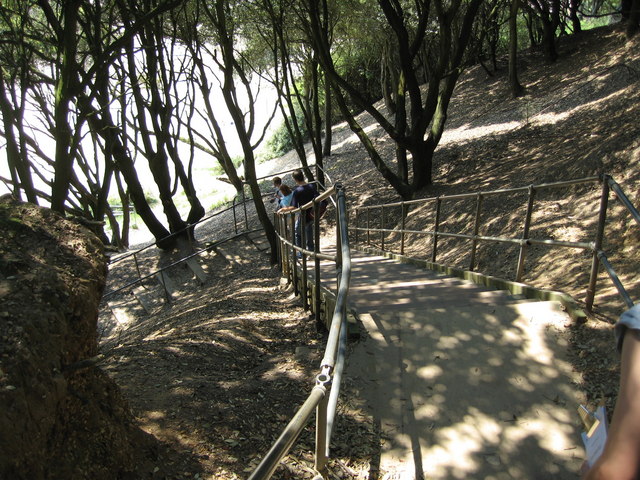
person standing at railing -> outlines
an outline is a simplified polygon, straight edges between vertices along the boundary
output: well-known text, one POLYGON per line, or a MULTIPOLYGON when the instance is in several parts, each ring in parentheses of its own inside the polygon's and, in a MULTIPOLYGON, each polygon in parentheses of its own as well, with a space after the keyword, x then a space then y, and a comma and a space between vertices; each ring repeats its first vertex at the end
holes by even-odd
MULTIPOLYGON (((315 186, 306 182, 303 172, 299 169, 292 172, 292 176, 297 186, 293 191, 290 205, 281 209, 280 212, 286 212, 300 207, 310 202, 317 196, 317 192, 315 186)), ((310 209, 303 212, 305 220, 305 228, 306 250, 314 250, 313 227, 313 221, 310 209)), ((296 246, 302 247, 302 216, 298 215, 295 224, 295 242, 296 246)))
POLYGON ((591 469, 583 476, 584 480, 630 480, 639 478, 640 470, 640 303, 622 314, 615 328, 618 349, 621 351, 621 367, 620 386, 612 420, 609 430, 604 451, 591 469))
POLYGON ((286 207, 291 205, 292 198, 293 196, 293 192, 289 186, 285 184, 280 185, 280 192, 282 195, 282 197, 279 202, 280 207, 286 207))
POLYGON ((276 208, 280 208, 284 206, 283 204, 282 206, 281 200, 283 196, 281 192, 280 188, 282 185, 282 181, 280 177, 277 176, 273 178, 273 185, 275 190, 274 194, 274 198, 270 201, 271 203, 276 202, 276 208))

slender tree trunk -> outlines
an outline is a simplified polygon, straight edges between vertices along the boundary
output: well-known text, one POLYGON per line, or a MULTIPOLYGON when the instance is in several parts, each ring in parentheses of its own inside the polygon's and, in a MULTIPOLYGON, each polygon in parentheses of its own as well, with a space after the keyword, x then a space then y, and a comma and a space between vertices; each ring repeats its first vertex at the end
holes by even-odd
POLYGON ((37 205, 38 201, 31 174, 30 167, 26 158, 26 151, 20 149, 18 140, 16 139, 14 126, 17 120, 17 117, 7 95, 4 79, 0 74, 0 110, 4 127, 7 161, 14 185, 14 195, 18 198, 22 198, 21 191, 24 191, 28 201, 37 205))
POLYGON ((324 123, 325 131, 323 151, 323 156, 327 157, 331 155, 332 143, 332 97, 330 85, 327 77, 325 73, 324 78, 325 103, 324 105, 324 123))
POLYGON ((572 23, 573 34, 580 33, 582 30, 581 23, 578 14, 581 1, 579 0, 569 0, 569 17, 572 23))
POLYGON ((631 39, 640 29, 640 0, 631 0, 627 19, 626 34, 628 39, 631 39))
POLYGON ((518 78, 517 55, 518 46, 517 29, 517 15, 519 8, 519 0, 512 0, 509 21, 509 82, 512 95, 515 98, 522 96, 524 93, 524 89, 520 83, 518 78))
POLYGON ((341 92, 337 86, 334 90, 334 97, 338 105, 343 116, 346 120, 350 128, 358 137, 367 152, 375 167, 400 196, 406 200, 411 199, 414 190, 389 169, 382 159, 368 136, 349 109, 341 92))
POLYGON ((388 42, 386 42, 382 50, 381 63, 380 67, 381 73, 381 87, 386 108, 389 114, 394 115, 396 112, 395 94, 397 83, 395 72, 395 66, 390 53, 391 48, 388 42))
MULTIPOLYGON (((250 187, 259 220, 264 229, 266 237, 270 244, 270 260, 272 264, 277 264, 277 239, 275 229, 269 215, 266 210, 257 180, 255 168, 255 158, 253 148, 245 123, 245 117, 237 101, 238 96, 236 92, 234 74, 235 69, 239 69, 239 65, 235 59, 233 36, 227 25, 227 12, 223 0, 217 0, 215 4, 215 15, 209 10, 207 12, 215 25, 218 33, 220 49, 222 53, 222 64, 224 79, 222 90, 223 97, 233 121, 244 155, 245 177, 250 187)), ((244 82, 249 82, 244 75, 240 75, 244 82)), ((253 117, 248 121, 253 122, 253 117)))
POLYGON ((165 249, 174 248, 176 240, 172 237, 167 239, 170 233, 157 219, 146 200, 143 188, 139 180, 135 166, 127 151, 116 132, 121 130, 112 122, 108 108, 98 112, 87 97, 81 94, 78 98, 79 107, 93 130, 99 133, 107 144, 111 144, 114 160, 118 169, 122 174, 128 187, 130 196, 138 214, 156 240, 158 247, 165 249))
POLYGON ((318 180, 321 185, 325 185, 322 145, 322 124, 320 111, 319 92, 320 94, 319 71, 319 66, 314 54, 312 61, 312 116, 313 136, 315 141, 312 142, 315 156, 316 164, 320 168, 317 170, 318 180))
POLYGON ((76 31, 80 1, 76 0, 70 0, 64 4, 64 27, 60 41, 63 52, 61 69, 55 91, 55 101, 54 116, 55 120, 54 135, 56 143, 55 152, 55 174, 51 198, 51 208, 64 216, 64 205, 67 198, 73 167, 74 155, 71 150, 72 134, 69 118, 71 100, 73 96, 73 84, 76 79, 76 48, 77 42, 76 31))

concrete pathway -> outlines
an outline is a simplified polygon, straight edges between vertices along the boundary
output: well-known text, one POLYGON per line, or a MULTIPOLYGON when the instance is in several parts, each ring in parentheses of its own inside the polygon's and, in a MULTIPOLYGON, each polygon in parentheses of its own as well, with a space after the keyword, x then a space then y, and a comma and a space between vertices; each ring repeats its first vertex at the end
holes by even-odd
POLYGON ((571 322, 556 302, 527 302, 511 297, 507 292, 493 291, 459 279, 447 277, 381 257, 371 256, 354 251, 350 301, 358 313, 366 332, 350 353, 346 375, 357 382, 360 393, 381 433, 378 471, 381 479, 575 479, 584 457, 580 436, 580 422, 576 411, 580 398, 572 380, 578 380, 566 358, 566 345, 558 331, 571 322))

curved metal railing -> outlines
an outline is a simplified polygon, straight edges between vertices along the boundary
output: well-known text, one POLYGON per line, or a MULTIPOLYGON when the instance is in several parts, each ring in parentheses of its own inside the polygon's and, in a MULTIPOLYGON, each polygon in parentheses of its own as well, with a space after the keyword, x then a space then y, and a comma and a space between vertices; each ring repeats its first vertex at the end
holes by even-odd
MULTIPOLYGON (((310 421, 315 409, 316 418, 315 470, 321 474, 326 473, 331 436, 333 428, 345 358, 347 334, 347 301, 351 272, 351 261, 348 236, 347 213, 345 194, 342 185, 336 184, 305 205, 277 217, 275 222, 279 243, 279 250, 283 273, 287 275, 297 292, 302 294, 304 305, 308 307, 309 278, 313 280, 313 309, 318 320, 321 314, 322 302, 322 284, 320 260, 329 260, 335 264, 337 283, 335 295, 335 306, 330 321, 326 311, 329 333, 326 348, 320 366, 320 371, 315 378, 315 384, 306 400, 249 478, 253 480, 269 479, 282 459, 288 452, 304 428, 310 421), (334 199, 336 207, 336 254, 320 253, 319 242, 320 220, 317 215, 320 203, 330 198, 334 199), (295 244, 295 218, 299 216, 302 235, 301 245, 306 245, 304 237, 305 213, 308 209, 314 211, 314 251, 295 244), (314 271, 312 276, 307 268, 308 258, 314 262, 314 271), (299 252, 302 258, 297 258, 299 252)), ((324 300, 325 309, 328 303, 324 300)))

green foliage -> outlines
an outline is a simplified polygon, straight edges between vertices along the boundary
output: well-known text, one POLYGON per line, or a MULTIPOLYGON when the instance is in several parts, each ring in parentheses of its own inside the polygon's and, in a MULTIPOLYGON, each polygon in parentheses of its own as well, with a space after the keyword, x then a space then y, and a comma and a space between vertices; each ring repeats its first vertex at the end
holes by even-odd
MULTIPOLYGON (((209 169, 212 175, 217 176, 221 176, 226 174, 220 162, 216 160, 209 169)), ((236 169, 242 165, 244 158, 243 156, 237 156, 232 158, 232 162, 236 169)))
POLYGON ((145 191, 145 200, 150 207, 153 207, 159 204, 159 199, 152 193, 148 191, 145 191))
MULTIPOLYGON (((283 155, 294 148, 294 141, 288 130, 284 121, 282 121, 281 125, 276 129, 271 137, 267 140, 265 149, 260 158, 275 158, 283 155)), ((303 135, 303 141, 309 141, 309 134, 306 127, 303 115, 299 108, 296 108, 296 118, 298 127, 303 135)), ((292 122, 291 117, 289 117, 289 121, 292 122)))

